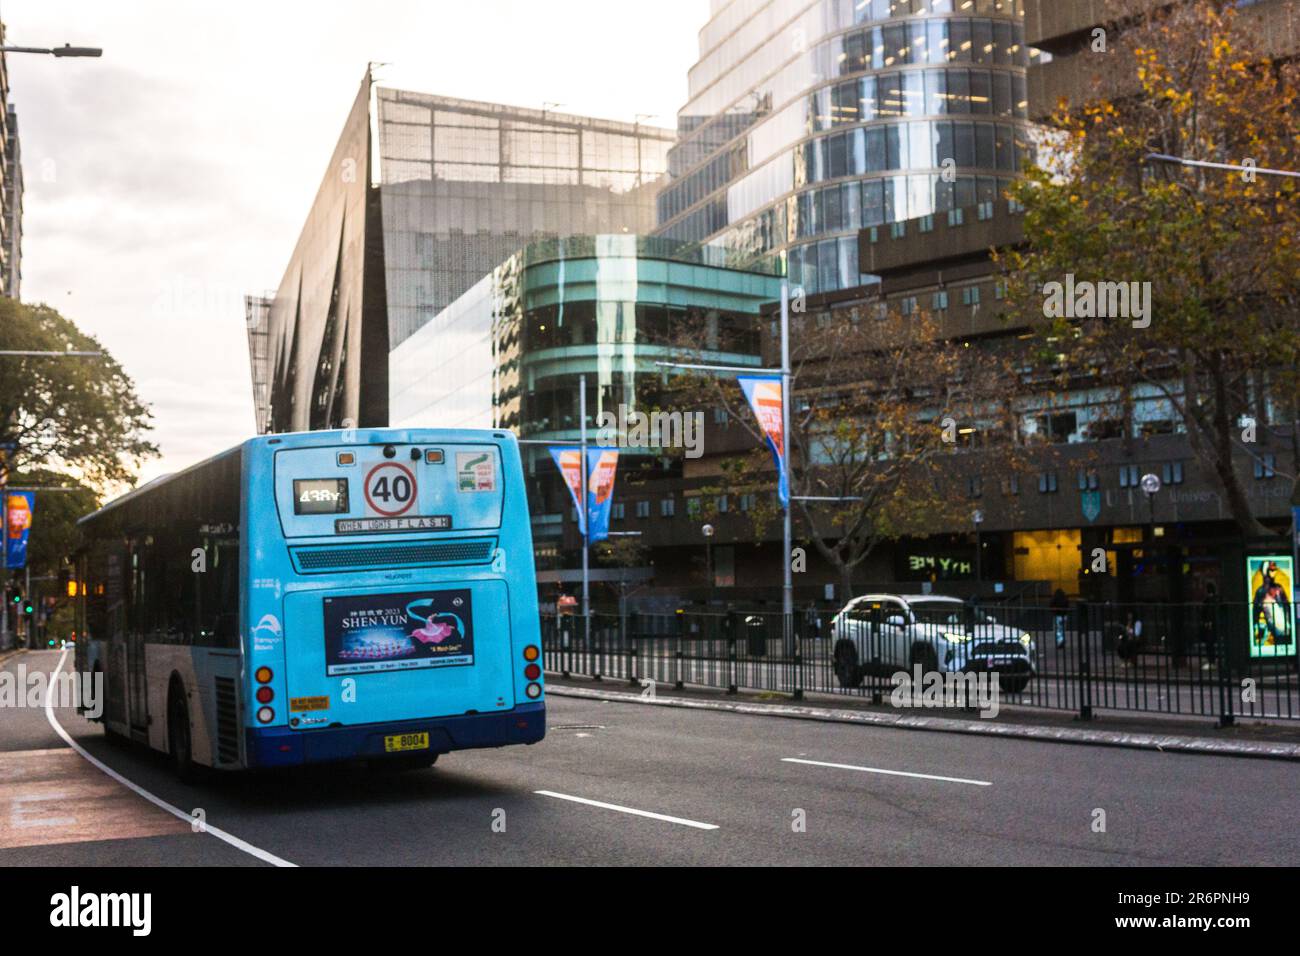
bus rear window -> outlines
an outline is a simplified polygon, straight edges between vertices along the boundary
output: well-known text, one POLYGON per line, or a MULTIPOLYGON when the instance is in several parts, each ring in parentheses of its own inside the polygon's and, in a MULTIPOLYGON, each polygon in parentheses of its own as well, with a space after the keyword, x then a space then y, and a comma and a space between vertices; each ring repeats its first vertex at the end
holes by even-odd
POLYGON ((348 483, 346 478, 328 478, 324 479, 297 479, 293 480, 294 504, 294 513, 299 515, 345 514, 349 512, 348 483))

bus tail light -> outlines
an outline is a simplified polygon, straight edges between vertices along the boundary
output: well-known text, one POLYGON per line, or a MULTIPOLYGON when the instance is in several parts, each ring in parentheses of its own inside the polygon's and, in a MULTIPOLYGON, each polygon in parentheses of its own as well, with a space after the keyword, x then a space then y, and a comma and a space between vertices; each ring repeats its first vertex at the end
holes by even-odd
POLYGON ((525 660, 530 662, 535 661, 540 657, 540 649, 535 645, 527 645, 523 651, 523 656, 525 660))
POLYGON ((274 720, 275 716, 274 710, 268 706, 262 706, 257 712, 257 718, 261 723, 266 724, 274 720))
POLYGON ((272 669, 266 666, 260 666, 255 673, 255 678, 258 683, 263 684, 269 683, 273 677, 272 669))
POLYGON ((536 681, 541 675, 541 668, 535 663, 528 665, 524 671, 524 676, 531 681, 536 681))
POLYGON ((540 697, 542 693, 542 686, 538 683, 534 682, 528 684, 526 688, 526 696, 530 699, 536 699, 540 697))
POLYGON ((268 704, 274 699, 274 692, 269 686, 261 686, 256 693, 256 699, 259 704, 268 704))

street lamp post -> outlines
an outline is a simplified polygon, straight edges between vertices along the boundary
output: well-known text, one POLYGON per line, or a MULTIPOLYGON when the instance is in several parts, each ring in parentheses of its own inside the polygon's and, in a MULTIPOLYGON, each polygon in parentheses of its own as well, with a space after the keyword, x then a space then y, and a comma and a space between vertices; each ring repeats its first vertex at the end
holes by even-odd
POLYGON ((0 53, 27 53, 49 55, 60 58, 71 57, 87 57, 94 58, 101 57, 103 53, 102 48, 86 47, 74 47, 66 43, 63 47, 44 48, 38 47, 15 46, 7 45, 0 46, 0 53))
POLYGON ((705 539, 706 549, 706 572, 709 591, 711 595, 714 585, 714 581, 713 568, 711 554, 711 540, 715 533, 715 529, 713 525, 706 523, 702 528, 702 533, 705 539))
POLYGON ((1160 478, 1153 473, 1147 473, 1140 479, 1140 487, 1148 502, 1149 518, 1149 525, 1154 539, 1154 497, 1161 490, 1162 484, 1160 478))
POLYGON ((984 519, 984 514, 981 509, 976 509, 971 515, 975 530, 976 557, 975 568, 976 596, 978 598, 982 583, 982 555, 980 530, 984 519))

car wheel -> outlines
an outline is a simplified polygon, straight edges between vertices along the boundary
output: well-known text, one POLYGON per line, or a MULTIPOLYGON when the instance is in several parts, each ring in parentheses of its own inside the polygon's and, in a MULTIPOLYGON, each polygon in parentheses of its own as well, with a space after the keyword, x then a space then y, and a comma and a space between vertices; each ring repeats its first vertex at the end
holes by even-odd
POLYGON ((842 688, 849 689, 860 686, 863 674, 858 658, 856 647, 850 641, 842 641, 835 647, 834 658, 834 670, 837 680, 842 688))
POLYGON ((1020 674, 1004 674, 999 677, 1000 688, 1004 693, 1011 694, 1018 694, 1024 691, 1028 685, 1030 679, 1028 675, 1020 674))
POLYGON ((938 671, 938 662, 936 650, 930 643, 915 643, 912 648, 909 658, 909 669, 914 670, 916 666, 920 664, 923 674, 938 671))
POLYGON ((168 734, 169 752, 174 773, 183 782, 193 782, 196 776, 196 768, 192 759, 192 740, 188 709, 183 688, 179 683, 173 683, 169 693, 168 714, 168 734))

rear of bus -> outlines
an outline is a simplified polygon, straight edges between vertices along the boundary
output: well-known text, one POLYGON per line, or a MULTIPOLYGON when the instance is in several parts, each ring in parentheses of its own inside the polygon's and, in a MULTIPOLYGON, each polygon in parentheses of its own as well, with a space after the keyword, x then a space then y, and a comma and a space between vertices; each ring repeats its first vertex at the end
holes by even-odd
POLYGON ((499 431, 365 429, 258 438, 247 443, 245 457, 244 705, 247 766, 266 767, 354 759, 423 765, 452 750, 537 743, 545 731, 539 624, 530 523, 519 451, 513 435, 499 431))

